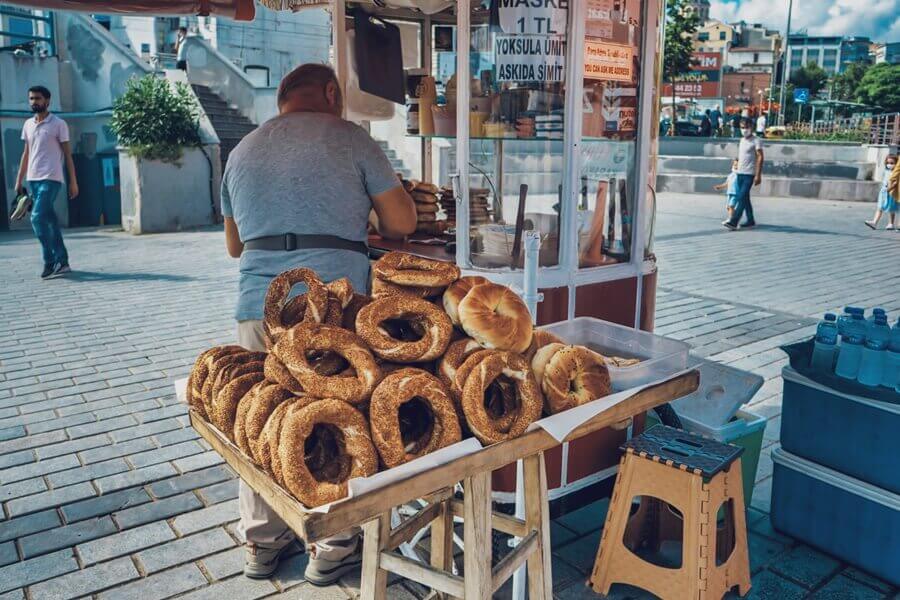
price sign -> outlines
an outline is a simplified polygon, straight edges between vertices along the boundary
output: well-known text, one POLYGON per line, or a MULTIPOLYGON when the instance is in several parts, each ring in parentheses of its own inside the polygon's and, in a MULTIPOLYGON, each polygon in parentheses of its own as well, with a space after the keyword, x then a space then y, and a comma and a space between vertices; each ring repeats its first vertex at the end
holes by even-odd
POLYGON ((504 34, 565 35, 567 26, 568 0, 494 0, 497 4, 500 27, 504 34))
POLYGON ((566 48, 566 39, 560 36, 518 36, 498 35, 495 42, 496 72, 498 82, 524 82, 547 83, 564 81, 566 48))

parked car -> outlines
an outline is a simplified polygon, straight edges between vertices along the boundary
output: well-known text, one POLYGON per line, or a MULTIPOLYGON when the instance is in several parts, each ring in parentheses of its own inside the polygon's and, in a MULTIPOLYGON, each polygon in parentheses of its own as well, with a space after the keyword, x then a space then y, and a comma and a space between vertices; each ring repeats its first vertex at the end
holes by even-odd
POLYGON ((685 120, 675 121, 674 135, 679 136, 695 137, 700 135, 700 127, 691 121, 685 120))

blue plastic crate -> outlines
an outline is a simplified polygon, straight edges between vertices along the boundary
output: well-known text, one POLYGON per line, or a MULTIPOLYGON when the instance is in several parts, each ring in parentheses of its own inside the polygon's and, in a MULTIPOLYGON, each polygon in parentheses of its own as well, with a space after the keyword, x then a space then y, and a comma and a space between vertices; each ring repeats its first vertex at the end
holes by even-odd
POLYGON ((783 370, 784 387, 781 426, 781 445, 785 451, 869 483, 894 493, 900 493, 900 405, 888 403, 838 392, 814 382, 787 366, 783 370))
POLYGON ((771 518, 775 529, 809 544, 890 582, 900 586, 900 496, 803 459, 778 448, 771 453, 774 465, 771 518))

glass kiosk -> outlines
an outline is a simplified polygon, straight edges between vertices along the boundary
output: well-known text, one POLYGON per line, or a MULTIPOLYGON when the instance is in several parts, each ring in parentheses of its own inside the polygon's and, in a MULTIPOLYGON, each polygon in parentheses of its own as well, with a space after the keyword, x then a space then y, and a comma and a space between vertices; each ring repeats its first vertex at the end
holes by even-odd
MULTIPOLYGON (((388 126, 388 145, 419 157, 415 179, 442 186, 438 224, 402 243, 370 238, 372 253, 400 250, 456 262, 466 274, 476 274, 521 289, 523 274, 522 231, 534 230, 540 233, 538 325, 587 315, 646 330, 653 329, 657 275, 653 246, 659 81, 664 3, 660 0, 475 0, 457 3, 438 0, 348 3, 334 0, 334 60, 343 83, 352 70, 347 31, 362 10, 378 22, 395 24, 403 30, 407 104, 399 110, 407 131, 388 126)), ((626 431, 605 430, 546 453, 551 508, 564 511, 609 493, 626 431)), ((502 503, 514 501, 515 469, 495 473, 495 498, 502 503)))

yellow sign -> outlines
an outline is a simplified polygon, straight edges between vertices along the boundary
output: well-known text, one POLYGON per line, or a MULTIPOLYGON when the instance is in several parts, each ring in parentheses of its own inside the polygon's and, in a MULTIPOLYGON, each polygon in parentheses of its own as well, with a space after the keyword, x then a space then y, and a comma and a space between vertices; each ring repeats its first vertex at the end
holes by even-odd
POLYGON ((584 53, 584 78, 589 80, 612 81, 631 82, 634 74, 634 68, 633 61, 634 51, 631 46, 611 43, 586 41, 584 53))

